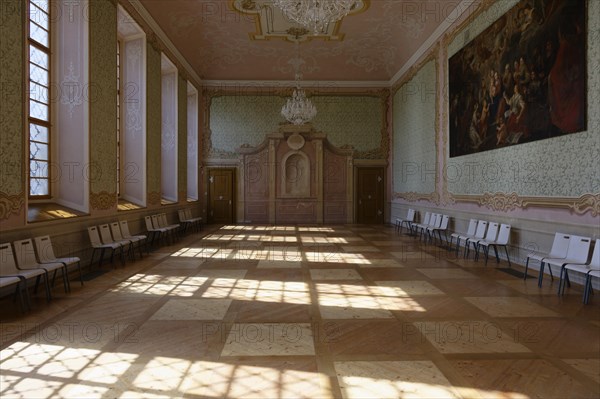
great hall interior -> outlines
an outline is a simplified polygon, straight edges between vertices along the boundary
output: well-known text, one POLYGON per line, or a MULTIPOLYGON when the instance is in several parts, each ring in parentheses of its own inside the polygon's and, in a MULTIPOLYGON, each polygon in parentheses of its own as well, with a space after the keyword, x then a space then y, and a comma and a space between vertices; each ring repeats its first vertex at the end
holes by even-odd
POLYGON ((0 0, 0 397, 8 398, 599 398, 600 390, 600 0, 0 0))

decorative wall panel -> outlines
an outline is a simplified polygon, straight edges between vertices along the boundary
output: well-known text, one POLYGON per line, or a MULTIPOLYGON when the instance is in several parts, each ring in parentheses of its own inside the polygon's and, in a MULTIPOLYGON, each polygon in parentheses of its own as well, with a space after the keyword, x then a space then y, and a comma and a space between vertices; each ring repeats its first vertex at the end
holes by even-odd
POLYGON ((94 82, 90 89, 90 97, 94 99, 93 106, 90 110, 90 140, 91 156, 90 197, 90 204, 93 209, 104 210, 116 209, 116 137, 115 133, 116 119, 116 107, 115 102, 116 94, 116 60, 117 16, 116 5, 109 1, 91 1, 89 5, 90 13, 95 17, 90 19, 90 82, 94 82), (109 198, 114 196, 114 201, 109 198))
POLYGON ((347 220, 347 189, 348 182, 347 169, 347 156, 339 155, 327 148, 324 152, 324 166, 323 170, 324 192, 324 223, 345 223, 347 220))
POLYGON ((393 192, 397 195, 405 196, 409 194, 427 196, 436 191, 436 162, 437 158, 436 147, 436 103, 437 99, 436 90, 436 63, 432 60, 424 64, 411 79, 406 82, 398 89, 393 98, 393 192))
MULTIPOLYGON (((280 114, 281 108, 285 101, 286 96, 265 95, 241 96, 222 94, 216 95, 209 91, 205 92, 208 119, 205 140, 205 156, 215 158, 235 158, 235 150, 242 145, 256 146, 261 143, 266 133, 275 132, 284 120, 280 114)), ((338 147, 354 147, 358 158, 387 158, 388 140, 385 122, 387 92, 376 91, 371 95, 341 95, 337 96, 313 95, 311 99, 317 108, 317 115, 313 122, 315 130, 325 132, 332 144, 338 147)))
POLYGON ((24 5, 22 0, 2 0, 0 18, 0 125, 0 223, 3 223, 12 216, 16 218, 24 207, 27 187, 24 183, 24 156, 22 136, 23 130, 23 91, 22 87, 23 77, 23 19, 24 5))

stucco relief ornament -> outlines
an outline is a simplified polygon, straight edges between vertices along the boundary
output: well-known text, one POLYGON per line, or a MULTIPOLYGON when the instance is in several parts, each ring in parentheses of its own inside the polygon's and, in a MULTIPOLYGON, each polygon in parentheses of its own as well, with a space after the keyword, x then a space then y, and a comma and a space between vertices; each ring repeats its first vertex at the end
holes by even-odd
POLYGON ((304 146, 305 142, 305 140, 303 136, 296 132, 292 134, 292 135, 288 137, 287 143, 290 149, 295 150, 299 150, 304 146))
POLYGON ((80 75, 75 73, 75 68, 73 62, 71 61, 67 69, 67 74, 65 74, 61 87, 62 87, 61 104, 68 106, 69 117, 72 119, 75 107, 79 106, 83 104, 83 91, 79 81, 80 75))
POLYGON ((479 204, 493 210, 506 212, 522 207, 522 200, 516 193, 508 194, 499 192, 494 194, 489 193, 485 193, 479 201, 479 204))

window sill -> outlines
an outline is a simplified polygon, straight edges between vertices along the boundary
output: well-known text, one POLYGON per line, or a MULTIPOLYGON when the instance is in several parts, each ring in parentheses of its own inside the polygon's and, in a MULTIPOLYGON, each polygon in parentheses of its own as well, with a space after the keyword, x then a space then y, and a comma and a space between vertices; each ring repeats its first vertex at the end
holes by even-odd
POLYGON ((119 199, 117 208, 119 212, 123 211, 127 211, 143 209, 146 207, 131 202, 123 199, 119 199))
POLYGON ((161 201, 161 205, 172 205, 177 204, 177 201, 167 200, 169 199, 162 198, 161 201))
POLYGON ((28 203, 28 223, 43 222, 53 220, 62 220, 77 217, 86 216, 89 214, 54 203, 47 202, 45 203, 28 203))

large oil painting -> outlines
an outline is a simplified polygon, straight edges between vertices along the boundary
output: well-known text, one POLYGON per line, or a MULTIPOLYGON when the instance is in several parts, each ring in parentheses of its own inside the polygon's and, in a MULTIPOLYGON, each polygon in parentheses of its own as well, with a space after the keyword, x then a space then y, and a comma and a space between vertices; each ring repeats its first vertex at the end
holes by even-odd
POLYGON ((586 31, 587 9, 585 0, 522 0, 498 20, 449 59, 450 157, 454 157, 579 132, 586 129, 587 95, 586 91, 587 35, 586 31))

